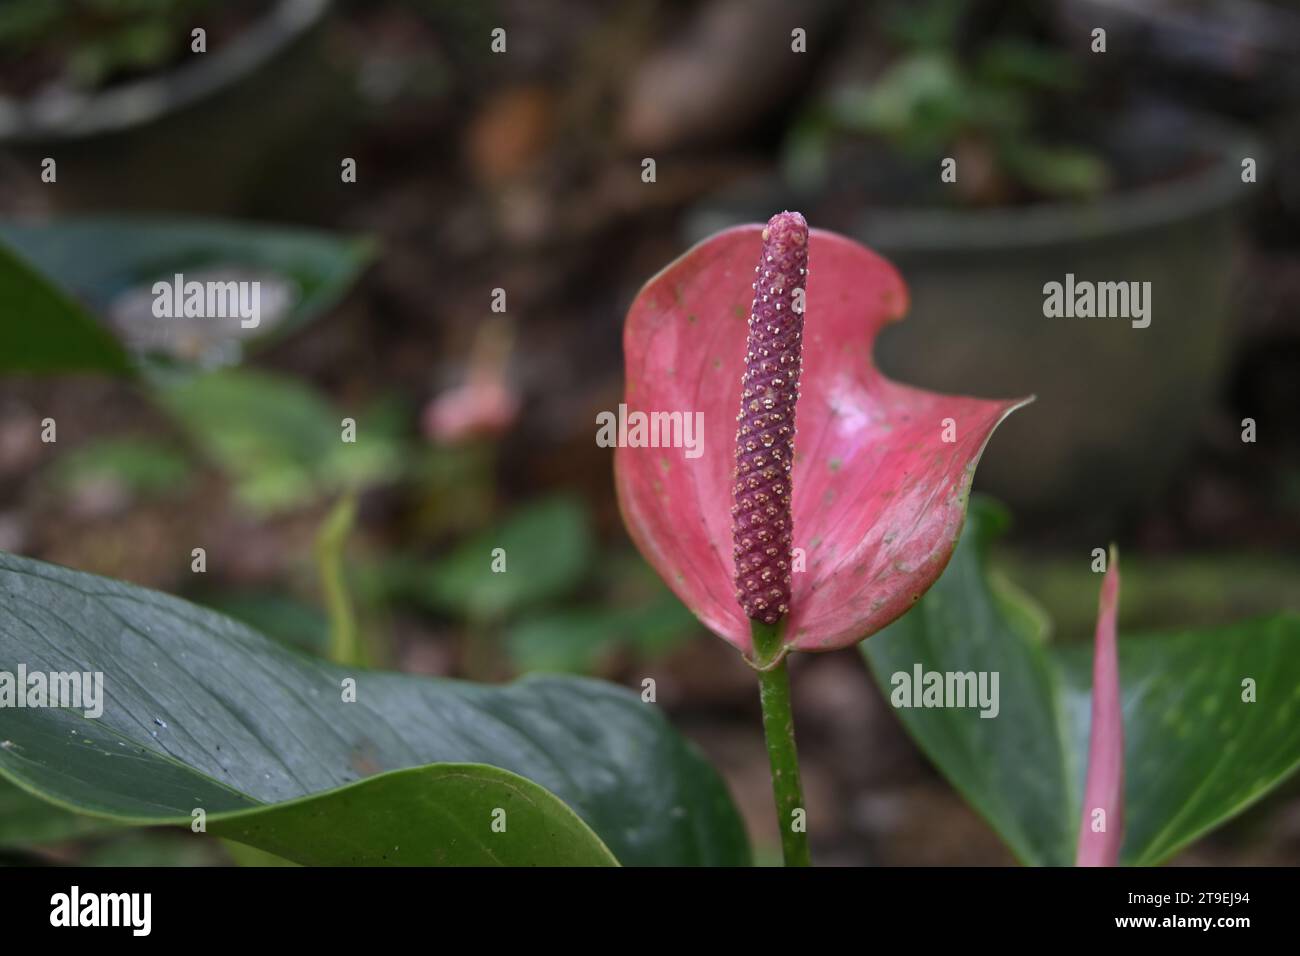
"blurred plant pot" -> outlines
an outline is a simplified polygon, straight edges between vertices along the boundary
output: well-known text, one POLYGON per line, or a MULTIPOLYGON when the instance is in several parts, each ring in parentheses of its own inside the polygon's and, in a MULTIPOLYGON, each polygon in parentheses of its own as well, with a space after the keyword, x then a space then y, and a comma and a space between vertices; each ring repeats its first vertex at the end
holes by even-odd
MULTIPOLYGON (((0 96, 0 147, 17 157, 21 170, 37 183, 43 157, 57 159, 57 184, 43 186, 53 207, 60 211, 127 209, 231 213, 242 208, 251 192, 264 186, 272 160, 281 168, 303 153, 297 145, 321 120, 331 98, 332 78, 314 39, 328 8, 328 0, 279 0, 220 48, 191 56, 185 63, 150 76, 82 95, 37 96, 22 101, 0 96)), ((338 180, 337 163, 328 170, 338 180)))
MULTIPOLYGON (((883 332, 876 349, 877 363, 889 377, 928 388, 991 397, 1037 394, 1039 401, 1002 424, 979 468, 979 485, 1022 511, 1103 520, 1166 489, 1221 386, 1234 237, 1234 208, 1251 187, 1241 182, 1241 157, 1259 154, 1243 135, 1205 118, 1162 107, 1135 113, 1112 126, 1109 152, 1130 165, 1129 180, 1148 184, 1122 189, 1088 203, 1051 203, 987 209, 877 207, 862 196, 907 196, 906 188, 862 163, 836 172, 827 191, 801 195, 772 180, 744 184, 693 211, 687 225, 692 241, 736 222, 761 221, 780 208, 802 208, 813 223, 849 233, 894 261, 913 293, 908 318, 883 332), (1151 282, 1150 327, 1136 328, 1125 318, 1045 318, 1044 284, 1065 281, 1069 272, 1079 281, 1151 282)), ((938 164, 920 174, 928 184, 938 181, 938 164)))

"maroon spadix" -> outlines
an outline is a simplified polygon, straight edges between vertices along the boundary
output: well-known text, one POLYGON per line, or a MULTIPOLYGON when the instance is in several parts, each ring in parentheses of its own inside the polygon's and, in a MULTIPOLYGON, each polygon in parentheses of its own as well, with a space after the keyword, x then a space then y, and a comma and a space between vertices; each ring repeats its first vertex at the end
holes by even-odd
POLYGON ((773 626, 789 611, 791 592, 792 519, 791 488, 797 404, 802 363, 803 319, 808 259, 808 225, 798 212, 783 212, 772 217, 762 232, 761 258, 755 268, 754 295, 750 311, 736 443, 732 510, 736 597, 747 617, 773 626))

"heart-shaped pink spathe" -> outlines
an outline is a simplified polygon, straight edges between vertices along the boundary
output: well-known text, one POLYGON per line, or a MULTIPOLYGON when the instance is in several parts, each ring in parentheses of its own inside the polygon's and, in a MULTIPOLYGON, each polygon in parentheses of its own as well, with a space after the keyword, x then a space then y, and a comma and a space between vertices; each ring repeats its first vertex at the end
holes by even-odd
MULTIPOLYGON (((908 304, 908 291, 896 270, 880 256, 841 235, 810 231, 801 392, 797 405, 792 507, 795 554, 790 612, 785 621, 784 646, 810 652, 847 647, 883 628, 910 608, 941 574, 958 540, 976 463, 996 425, 1030 399, 995 401, 943 395, 892 382, 874 368, 873 342, 884 325, 902 319, 908 304)), ((750 624, 737 603, 733 581, 731 497, 737 418, 755 266, 760 254, 762 225, 733 227, 701 242, 649 280, 629 309, 624 332, 627 413, 676 412, 704 415, 698 458, 676 447, 618 447, 615 452, 616 487, 624 521, 636 545, 678 596, 708 628, 750 656, 750 624)))

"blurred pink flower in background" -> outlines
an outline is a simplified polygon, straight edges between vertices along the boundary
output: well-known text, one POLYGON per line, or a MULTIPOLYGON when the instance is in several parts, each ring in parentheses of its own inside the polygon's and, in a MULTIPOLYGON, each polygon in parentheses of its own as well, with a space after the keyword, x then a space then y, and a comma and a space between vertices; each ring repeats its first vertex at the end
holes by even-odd
POLYGON ((463 383, 441 393, 428 402, 422 413, 422 428, 425 436, 437 444, 452 445, 499 436, 510 430, 518 416, 520 400, 508 377, 507 370, 515 336, 512 324, 503 317, 497 317, 484 325, 478 334, 468 361, 468 370, 463 383))

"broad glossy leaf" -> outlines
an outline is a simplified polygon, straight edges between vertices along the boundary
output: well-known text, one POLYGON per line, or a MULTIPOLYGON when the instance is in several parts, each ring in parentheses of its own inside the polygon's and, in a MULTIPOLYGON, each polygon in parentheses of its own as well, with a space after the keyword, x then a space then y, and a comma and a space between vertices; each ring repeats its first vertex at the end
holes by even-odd
MULTIPOLYGON (((874 253, 844 237, 814 229, 810 234, 801 385, 792 480, 794 545, 806 553, 806 572, 795 574, 784 642, 803 651, 831 650, 862 640, 905 612, 940 575, 959 536, 976 463, 995 426, 1021 403, 946 396, 888 381, 873 365, 872 344, 884 325, 901 319, 907 309, 907 290, 894 268, 874 253)), ((626 525, 642 553, 703 624, 744 652, 750 650, 750 628, 734 597, 731 504, 734 446, 749 313, 762 227, 754 224, 724 231, 694 247, 648 282, 631 306, 625 326, 626 400, 629 412, 703 413, 703 444, 700 456, 687 459, 682 448, 619 448, 615 452, 616 485, 626 525)))
POLYGON ((65 219, 45 224, 2 224, 0 235, 66 291, 108 321, 136 352, 160 352, 205 363, 233 361, 242 342, 277 337, 303 324, 335 303, 355 281, 374 251, 371 241, 314 231, 198 219, 90 217, 65 219), (233 279, 261 282, 261 322, 255 329, 241 329, 239 321, 159 318, 152 316, 153 284, 160 280, 171 282, 178 272, 188 280, 233 279))
MULTIPOLYGON (((1135 865, 1157 864, 1264 796, 1300 767, 1300 616, 1288 613, 1216 628, 1121 638, 1119 663, 1123 693, 1125 748, 1125 832, 1120 862, 1135 865), (1255 681, 1255 703, 1243 701, 1243 680, 1255 681)), ((1070 647, 1055 657, 1064 677, 1067 735, 1080 753, 1086 739, 1091 664, 1084 649, 1070 647)))
POLYGON ((586 824, 556 796, 531 781, 495 767, 478 764, 439 764, 385 773, 338 789, 262 809, 214 819, 211 831, 306 865, 351 865, 600 866, 617 865, 617 860, 586 824), (492 830, 496 819, 505 829, 492 830), (322 830, 336 836, 322 839, 322 830))
MULTIPOLYGON (((658 710, 630 692, 601 682, 571 678, 538 678, 498 687, 342 668, 283 647, 216 613, 156 592, 10 555, 0 555, 0 670, 102 671, 106 702, 100 719, 61 709, 0 709, 0 776, 81 812, 132 822, 187 823, 194 808, 203 806, 210 818, 273 811, 274 828, 260 832, 252 816, 226 834, 295 860, 340 862, 375 848, 350 843, 352 832, 395 838, 393 845, 421 846, 420 861, 467 847, 472 834, 387 810, 386 799, 411 809, 421 800, 400 785, 411 776, 375 776, 435 764, 484 764, 514 773, 564 801, 624 864, 743 864, 749 859, 743 828, 720 778, 668 725, 658 710), (321 801, 303 810, 307 819, 334 821, 316 831, 282 804, 308 797, 321 801), (356 680, 356 703, 341 700, 344 679, 356 680), (311 830, 310 846, 289 847, 290 836, 311 830)), ((516 800, 525 820, 546 801, 516 780, 489 782, 477 779, 442 777, 437 786, 465 789, 464 799, 516 800)), ((566 844, 571 825, 547 810, 554 852, 566 844)), ((437 778, 447 768, 422 771, 437 778)), ((448 822, 462 813, 449 807, 448 822)))
POLYGON ((981 718, 977 709, 897 708, 896 713, 922 749, 974 808, 988 820, 1022 861, 1038 864, 1073 862, 1078 814, 1070 809, 1076 803, 1074 753, 1060 732, 1060 704, 1054 668, 1043 642, 1044 633, 1033 628, 1038 615, 1007 616, 1001 606, 1013 598, 995 596, 985 573, 983 553, 1004 516, 977 499, 966 529, 946 572, 913 611, 863 644, 862 649, 887 700, 895 687, 890 678, 899 671, 912 676, 918 663, 923 671, 998 672, 1000 709, 996 718, 981 718))
MULTIPOLYGON (((22 256, 0 241, 0 371, 42 373, 86 372, 127 373, 131 367, 127 354, 105 327, 22 256)), ((5 234, 4 227, 0 227, 0 240, 5 234)))
MULTIPOLYGON (((924 752, 1027 864, 1074 864, 1089 743, 1092 648, 1049 646, 1046 618, 1023 596, 987 573, 986 548, 1006 521, 1003 512, 979 501, 948 569, 915 610, 864 644, 862 649, 885 696, 893 692, 892 675, 922 666, 925 671, 999 672, 999 716, 981 719, 977 708, 897 709, 897 714, 924 752)), ((1284 614, 1225 627, 1160 635, 1119 637, 1119 662, 1125 750, 1125 829, 1120 857, 1122 864, 1157 864, 1265 794, 1300 765, 1300 616, 1284 614), (1256 680, 1257 702, 1243 703, 1243 679, 1256 680)), ((1096 577, 1082 574, 1080 586, 1098 586, 1096 577)))

